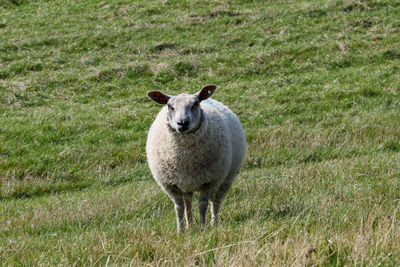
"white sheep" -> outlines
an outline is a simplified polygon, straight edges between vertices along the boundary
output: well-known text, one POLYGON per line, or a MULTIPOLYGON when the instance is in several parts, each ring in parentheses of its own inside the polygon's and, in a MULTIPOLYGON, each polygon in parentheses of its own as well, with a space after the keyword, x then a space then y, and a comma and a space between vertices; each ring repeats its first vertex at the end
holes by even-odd
POLYGON ((168 194, 175 204, 178 233, 184 229, 183 215, 185 209, 187 228, 192 224, 192 197, 194 191, 200 191, 199 202, 199 224, 204 226, 206 212, 209 199, 211 203, 212 223, 216 224, 221 203, 239 171, 245 157, 246 149, 246 141, 243 129, 239 120, 229 108, 217 101, 209 99, 217 87, 209 84, 196 94, 182 94, 175 96, 170 96, 158 91, 149 92, 148 96, 157 103, 165 105, 158 114, 149 131, 146 147, 148 163, 154 178, 162 189, 168 194))

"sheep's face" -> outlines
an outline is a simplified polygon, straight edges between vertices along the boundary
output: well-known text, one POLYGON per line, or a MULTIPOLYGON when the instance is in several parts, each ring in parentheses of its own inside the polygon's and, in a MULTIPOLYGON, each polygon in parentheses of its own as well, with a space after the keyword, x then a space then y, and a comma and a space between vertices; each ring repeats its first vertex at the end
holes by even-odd
POLYGON ((170 98, 167 103, 168 109, 168 120, 170 127, 180 133, 191 132, 195 130, 199 127, 201 120, 201 116, 200 101, 196 95, 181 94, 170 98))
POLYGON ((149 92, 148 95, 151 99, 157 103, 162 104, 166 104, 168 108, 168 123, 170 127, 180 133, 187 133, 194 132, 200 126, 201 122, 201 118, 202 114, 200 106, 200 102, 210 97, 214 92, 217 86, 211 85, 207 85, 202 90, 195 94, 182 94, 175 96, 170 96, 158 91, 149 92))

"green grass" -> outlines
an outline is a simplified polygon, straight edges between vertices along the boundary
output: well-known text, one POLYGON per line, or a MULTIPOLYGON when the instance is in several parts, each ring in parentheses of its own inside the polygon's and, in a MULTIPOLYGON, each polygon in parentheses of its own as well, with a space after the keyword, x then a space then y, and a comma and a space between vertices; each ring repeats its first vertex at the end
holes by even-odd
POLYGON ((399 266, 400 258, 400 4, 396 0, 200 1, 62 1, 0 0, 0 265, 176 265, 345 266, 399 266), (236 112, 245 128, 248 145, 247 159, 221 210, 221 222, 218 227, 195 228, 181 235, 176 234, 175 216, 172 203, 153 181, 146 162, 145 145, 147 130, 160 108, 145 97, 148 90, 161 90, 170 94, 196 91, 210 82, 219 86, 214 96, 236 112))

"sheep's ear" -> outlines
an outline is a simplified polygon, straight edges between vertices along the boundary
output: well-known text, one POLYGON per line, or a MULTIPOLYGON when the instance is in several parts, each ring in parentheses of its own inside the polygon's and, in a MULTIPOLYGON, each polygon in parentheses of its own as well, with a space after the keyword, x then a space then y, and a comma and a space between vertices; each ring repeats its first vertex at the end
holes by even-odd
POLYGON ((152 91, 147 93, 148 97, 154 101, 155 102, 159 104, 167 104, 168 100, 171 98, 170 96, 158 91, 152 91))
POLYGON ((216 86, 214 85, 206 85, 202 90, 197 93, 196 94, 199 100, 202 101, 207 99, 212 96, 216 88, 216 86))

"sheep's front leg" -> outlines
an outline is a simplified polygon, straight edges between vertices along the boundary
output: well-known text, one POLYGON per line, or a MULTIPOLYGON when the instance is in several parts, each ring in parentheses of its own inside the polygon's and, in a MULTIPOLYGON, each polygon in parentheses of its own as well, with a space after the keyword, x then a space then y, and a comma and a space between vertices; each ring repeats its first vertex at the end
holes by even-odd
POLYGON ((177 232, 180 233, 184 230, 184 217, 183 219, 184 211, 184 202, 183 198, 177 198, 179 199, 174 199, 176 216, 177 224, 177 232))
POLYGON ((208 207, 209 197, 210 194, 206 191, 201 191, 198 203, 199 209, 199 223, 200 225, 204 225, 206 220, 205 220, 207 208, 208 207))
POLYGON ((183 193, 183 198, 185 207, 186 223, 187 228, 190 228, 193 222, 192 215, 192 203, 193 193, 191 192, 189 193, 183 193))
POLYGON ((182 194, 182 192, 175 186, 171 186, 167 185, 163 188, 165 188, 165 190, 173 201, 175 206, 176 217, 177 223, 177 232, 180 233, 183 231, 184 227, 183 214, 184 216, 184 200, 182 194))

